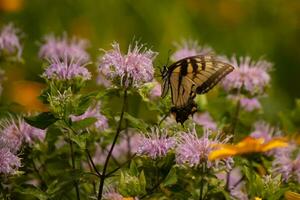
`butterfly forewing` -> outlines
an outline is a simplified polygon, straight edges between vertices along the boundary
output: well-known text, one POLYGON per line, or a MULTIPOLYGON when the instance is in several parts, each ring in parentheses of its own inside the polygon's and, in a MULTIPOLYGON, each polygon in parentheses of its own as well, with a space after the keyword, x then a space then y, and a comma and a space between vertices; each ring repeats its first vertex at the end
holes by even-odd
POLYGON ((203 94, 207 92, 211 89, 224 77, 234 69, 234 67, 230 65, 220 61, 216 60, 214 56, 208 55, 199 55, 185 58, 172 64, 168 69, 168 75, 165 79, 162 96, 166 94, 168 90, 168 86, 171 86, 172 100, 173 104, 177 107, 183 107, 187 105, 189 99, 194 98, 196 94, 203 94))

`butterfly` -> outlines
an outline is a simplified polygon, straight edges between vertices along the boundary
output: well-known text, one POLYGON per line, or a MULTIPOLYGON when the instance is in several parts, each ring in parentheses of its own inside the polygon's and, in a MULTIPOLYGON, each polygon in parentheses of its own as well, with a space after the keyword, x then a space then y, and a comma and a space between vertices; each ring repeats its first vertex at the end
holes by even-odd
POLYGON ((197 94, 202 94, 206 93, 211 89, 223 78, 232 71, 235 70, 233 66, 219 60, 213 55, 197 55, 195 56, 187 57, 178 61, 174 63, 168 67, 165 66, 161 73, 164 83, 161 97, 163 98, 168 94, 169 88, 171 89, 172 103, 175 106, 171 108, 171 113, 175 115, 176 121, 182 124, 188 119, 189 115, 191 115, 197 111, 197 106, 194 100, 197 94))

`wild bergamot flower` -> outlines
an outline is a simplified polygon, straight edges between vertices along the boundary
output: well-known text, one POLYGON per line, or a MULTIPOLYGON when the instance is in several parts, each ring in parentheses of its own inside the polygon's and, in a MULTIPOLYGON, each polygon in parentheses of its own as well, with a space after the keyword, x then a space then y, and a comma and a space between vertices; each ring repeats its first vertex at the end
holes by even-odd
POLYGON ((139 45, 136 42, 134 46, 130 45, 127 54, 122 54, 118 43, 114 42, 112 45, 112 50, 104 51, 104 55, 100 57, 99 62, 99 72, 103 74, 107 77, 111 79, 116 79, 120 80, 121 85, 127 87, 132 86, 137 87, 146 82, 150 82, 153 78, 154 72, 153 61, 157 55, 157 53, 151 50, 144 47, 144 45, 139 45))

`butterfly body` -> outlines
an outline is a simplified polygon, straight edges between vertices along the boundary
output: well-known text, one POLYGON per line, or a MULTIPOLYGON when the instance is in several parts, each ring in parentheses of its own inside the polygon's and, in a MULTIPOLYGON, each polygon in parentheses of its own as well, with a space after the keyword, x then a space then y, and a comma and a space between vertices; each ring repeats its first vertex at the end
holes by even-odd
POLYGON ((167 68, 166 67, 162 73, 162 76, 164 81, 162 94, 162 98, 165 97, 170 87, 171 91, 172 101, 174 107, 170 110, 175 112, 177 122, 183 123, 187 118, 189 114, 193 114, 194 110, 195 104, 193 100, 197 94, 202 94, 206 93, 211 89, 224 77, 234 69, 234 67, 228 64, 218 60, 212 55, 196 55, 198 56, 193 56, 182 59, 174 63, 167 68), (181 120, 178 121, 177 118, 181 120))
POLYGON ((182 124, 188 119, 189 115, 193 115, 196 111, 197 113, 197 106, 193 99, 191 98, 187 104, 186 106, 180 107, 172 107, 170 111, 173 115, 175 117, 176 121, 181 123, 182 124))

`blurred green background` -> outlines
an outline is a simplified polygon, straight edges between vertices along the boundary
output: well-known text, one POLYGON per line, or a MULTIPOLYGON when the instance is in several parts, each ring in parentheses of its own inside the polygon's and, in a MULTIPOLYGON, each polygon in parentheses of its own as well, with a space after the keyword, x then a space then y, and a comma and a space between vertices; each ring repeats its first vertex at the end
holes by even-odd
POLYGON ((183 38, 190 38, 198 40, 200 44, 208 44, 220 54, 233 55, 248 55, 256 59, 263 57, 273 62, 275 66, 272 72, 272 87, 270 91, 270 98, 263 103, 267 106, 266 112, 270 114, 283 109, 292 108, 295 98, 300 98, 300 0, 195 0, 175 1, 167 0, 163 1, 147 0, 0 0, 1 18, 0 24, 4 24, 11 21, 23 30, 24 55, 25 64, 16 66, 11 75, 15 79, 39 80, 39 74, 41 74, 41 62, 38 58, 37 53, 44 34, 53 33, 60 35, 65 31, 69 35, 76 35, 91 40, 91 46, 89 50, 95 61, 99 53, 99 48, 109 49, 111 41, 118 41, 124 50, 134 38, 146 43, 154 50, 160 52, 156 65, 160 66, 166 62, 169 50, 174 50, 173 41, 179 41, 183 38))

